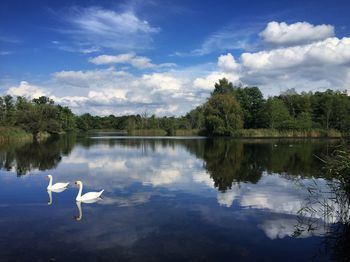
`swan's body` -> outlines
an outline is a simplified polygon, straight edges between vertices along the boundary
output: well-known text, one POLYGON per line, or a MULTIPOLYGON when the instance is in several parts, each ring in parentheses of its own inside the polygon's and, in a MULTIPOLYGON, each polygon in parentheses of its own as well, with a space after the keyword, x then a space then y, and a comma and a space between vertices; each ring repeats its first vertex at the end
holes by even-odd
POLYGON ((52 184, 52 181, 53 179, 51 175, 46 176, 49 178, 49 184, 47 188, 47 190, 55 191, 59 192, 58 191, 63 189, 67 187, 70 184, 68 183, 58 183, 52 184))
POLYGON ((95 202, 94 200, 98 199, 102 194, 104 190, 102 190, 98 192, 90 192, 86 193, 83 195, 81 195, 83 187, 83 183, 80 181, 76 181, 75 184, 79 185, 79 191, 76 198, 76 201, 83 202, 95 202))

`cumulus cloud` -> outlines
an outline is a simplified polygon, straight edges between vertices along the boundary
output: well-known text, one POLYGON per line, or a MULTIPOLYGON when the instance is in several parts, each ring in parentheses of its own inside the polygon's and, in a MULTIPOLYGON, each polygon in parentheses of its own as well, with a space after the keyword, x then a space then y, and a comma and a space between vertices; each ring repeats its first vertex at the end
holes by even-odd
POLYGON ((148 57, 138 56, 134 53, 123 53, 125 54, 113 55, 102 55, 95 57, 89 59, 90 62, 97 65, 114 64, 129 64, 137 68, 142 69, 148 68, 163 67, 168 67, 175 66, 175 64, 173 63, 165 63, 158 65, 153 64, 149 58, 148 57))
POLYGON ((42 96, 47 96, 49 93, 42 88, 38 86, 32 85, 25 81, 21 81, 19 85, 10 87, 7 91, 7 94, 14 96, 23 96, 27 97, 31 99, 36 98, 42 96))
POLYGON ((239 65, 237 63, 235 59, 230 52, 225 55, 220 55, 218 59, 218 67, 223 71, 232 71, 237 69, 239 65))
POLYGON ((299 91, 322 91, 326 89, 349 89, 349 80, 348 76, 349 72, 348 64, 350 63, 350 38, 346 37, 341 39, 334 37, 309 44, 280 48, 252 53, 243 53, 240 58, 242 67, 241 81, 246 84, 255 85, 259 86, 266 95, 274 95, 289 88, 295 88, 299 91))
POLYGON ((193 86, 196 88, 202 89, 210 91, 213 89, 215 83, 220 79, 225 78, 232 82, 236 85, 239 81, 240 77, 238 71, 239 66, 236 62, 234 58, 231 53, 227 53, 229 54, 219 56, 216 70, 211 72, 205 76, 196 78, 193 82, 193 86))
POLYGON ((89 47, 89 46, 116 49, 116 50, 145 49, 149 48, 153 40, 153 35, 159 31, 159 27, 154 27, 147 21, 140 18, 132 11, 118 12, 97 7, 80 8, 76 7, 71 9, 68 15, 64 16, 65 22, 69 24, 69 29, 62 29, 61 31, 66 34, 70 35, 77 45, 89 47))
POLYGON ((192 108, 194 103, 197 104, 203 101, 201 97, 196 96, 195 91, 186 77, 175 71, 146 73, 139 75, 132 74, 124 71, 118 71, 113 67, 104 69, 80 71, 61 71, 53 74, 53 85, 61 88, 55 89, 55 100, 65 105, 72 106, 74 112, 79 113, 89 112, 95 114, 104 115, 113 114, 117 115, 128 114, 135 114, 146 111, 150 114, 167 115, 176 115, 183 114, 192 108))
POLYGON ((269 22, 265 29, 259 34, 265 42, 273 44, 283 45, 302 44, 325 39, 334 36, 334 27, 331 25, 324 25, 326 24, 318 25, 313 25, 307 22, 299 22, 287 25, 289 24, 283 22, 279 23, 275 21, 271 21, 273 22, 269 22))
POLYGON ((152 74, 146 74, 142 76, 141 81, 144 85, 153 89, 153 91, 164 90, 174 90, 172 91, 180 90, 183 84, 181 80, 169 74, 163 73, 154 73, 152 74))
POLYGON ((255 53, 243 53, 241 57, 243 66, 253 69, 263 69, 268 70, 280 68, 289 68, 303 65, 310 66, 315 66, 319 67, 323 65, 329 66, 330 65, 338 65, 345 64, 350 62, 350 38, 346 37, 339 39, 334 37, 321 41, 306 45, 275 49, 268 51, 262 51, 255 53))

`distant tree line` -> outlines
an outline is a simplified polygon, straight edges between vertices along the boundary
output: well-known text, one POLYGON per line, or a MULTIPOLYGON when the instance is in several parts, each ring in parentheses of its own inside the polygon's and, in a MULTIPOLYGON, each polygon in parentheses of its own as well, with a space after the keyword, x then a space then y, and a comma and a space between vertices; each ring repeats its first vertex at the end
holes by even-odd
POLYGON ((145 113, 135 115, 117 116, 113 115, 105 116, 93 116, 88 113, 78 116, 74 115, 69 108, 56 105, 52 99, 44 96, 31 100, 21 97, 14 98, 9 95, 0 97, 0 126, 17 126, 32 134, 36 138, 40 132, 47 132, 53 134, 75 130, 86 131, 93 129, 113 129, 130 131, 144 129, 164 129, 168 135, 173 135, 177 129, 190 130, 194 129, 201 130, 202 134, 225 136, 233 135, 238 129, 260 129, 295 130, 304 131, 314 129, 350 131, 350 98, 346 92, 328 90, 324 92, 303 92, 299 94, 293 89, 288 90, 282 94, 265 99, 258 87, 236 87, 224 77, 216 83, 213 91, 205 103, 192 110, 182 117, 157 117, 153 115, 149 116, 145 113))
POLYGON ((76 129, 75 119, 76 117, 68 107, 63 107, 59 105, 55 105, 53 100, 47 97, 43 96, 29 101, 27 98, 19 96, 16 100, 11 95, 7 95, 0 98, 0 126, 16 126, 21 128, 27 132, 33 134, 33 138, 36 140, 40 132, 47 132, 51 134, 58 134, 63 131, 72 131, 76 129))

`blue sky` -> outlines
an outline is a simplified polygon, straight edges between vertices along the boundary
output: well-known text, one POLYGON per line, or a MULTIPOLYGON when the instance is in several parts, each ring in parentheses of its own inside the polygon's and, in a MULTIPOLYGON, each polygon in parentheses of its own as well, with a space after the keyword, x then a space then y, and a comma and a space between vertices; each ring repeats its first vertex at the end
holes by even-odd
POLYGON ((321 91, 328 88, 350 90, 350 4, 346 1, 193 1, 187 0, 175 1, 22 1, 2 1, 0 12, 0 94, 33 96, 48 95, 61 104, 70 106, 77 113, 89 112, 101 115, 114 114, 118 115, 144 112, 160 115, 179 115, 204 102, 212 90, 214 82, 225 76, 235 84, 260 86, 265 96, 277 94, 289 88, 294 88, 298 91, 321 91))

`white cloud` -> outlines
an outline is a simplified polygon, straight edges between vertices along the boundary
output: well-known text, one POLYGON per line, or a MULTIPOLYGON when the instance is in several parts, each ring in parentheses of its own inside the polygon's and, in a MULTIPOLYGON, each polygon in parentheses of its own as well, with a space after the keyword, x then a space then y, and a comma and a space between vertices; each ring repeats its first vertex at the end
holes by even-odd
POLYGON ((305 45, 273 49, 268 51, 262 51, 254 53, 243 53, 240 58, 242 67, 241 80, 244 84, 260 86, 265 95, 275 95, 289 88, 296 88, 297 91, 323 91, 326 89, 349 89, 349 78, 347 77, 349 70, 348 65, 350 62, 350 38, 345 37, 341 39, 335 37, 305 45))
POLYGON ((223 71, 232 71, 237 69, 239 65, 236 63, 235 59, 230 52, 225 55, 220 55, 218 59, 218 67, 223 71))
POLYGON ((324 66, 345 64, 350 62, 350 38, 345 37, 340 39, 334 37, 321 41, 306 45, 275 49, 268 51, 262 51, 255 53, 243 53, 241 57, 242 63, 244 66, 250 69, 263 69, 268 70, 294 67, 303 65, 308 66, 315 66, 319 67, 324 66))
POLYGON ((96 65, 111 64, 129 64, 137 68, 142 69, 148 68, 163 67, 168 67, 177 66, 173 63, 166 63, 158 65, 153 64, 149 58, 148 57, 138 56, 134 53, 123 53, 125 54, 113 55, 102 55, 95 57, 89 59, 90 62, 96 64, 96 65))
POLYGON ((237 83, 239 79, 239 75, 235 73, 228 73, 216 71, 212 72, 208 75, 204 77, 196 78, 193 83, 194 87, 212 91, 214 87, 214 84, 220 79, 225 78, 229 80, 230 82, 237 83))
POLYGON ((116 71, 112 66, 111 68, 99 70, 75 71, 63 71, 57 72, 53 74, 54 79, 61 82, 71 86, 88 88, 91 87, 104 86, 112 83, 114 79, 123 79, 128 78, 131 76, 129 73, 122 71, 116 71))
POLYGON ((20 86, 14 86, 10 87, 7 91, 7 94, 14 96, 23 96, 27 97, 31 99, 40 97, 41 96, 47 96, 49 93, 42 88, 38 86, 32 85, 25 81, 21 81, 19 85, 20 86))
POLYGON ((220 79, 225 78, 232 82, 232 83, 237 84, 239 81, 240 77, 238 71, 239 67, 231 53, 227 53, 229 54, 219 56, 218 61, 217 67, 218 71, 213 71, 209 73, 204 77, 199 77, 195 79, 194 78, 193 85, 194 87, 210 91, 213 90, 215 83, 220 79))
POLYGON ((169 74, 163 73, 154 73, 152 74, 147 74, 143 75, 140 81, 146 86, 151 88, 155 91, 159 90, 166 91, 179 91, 182 87, 182 81, 179 79, 169 74))
POLYGON ((71 36, 77 46, 110 48, 118 50, 143 49, 149 48, 153 40, 153 35, 159 31, 159 28, 151 26, 148 21, 141 19, 133 11, 119 12, 98 7, 78 8, 77 7, 71 9, 69 13, 65 18, 65 22, 70 25, 69 29, 60 30, 71 36))
POLYGON ((318 25, 313 25, 307 22, 299 22, 287 25, 289 24, 283 22, 279 23, 274 21, 268 23, 267 27, 259 34, 265 42, 282 45, 301 44, 312 42, 325 39, 334 36, 334 27, 331 25, 324 25, 326 24, 318 25))

